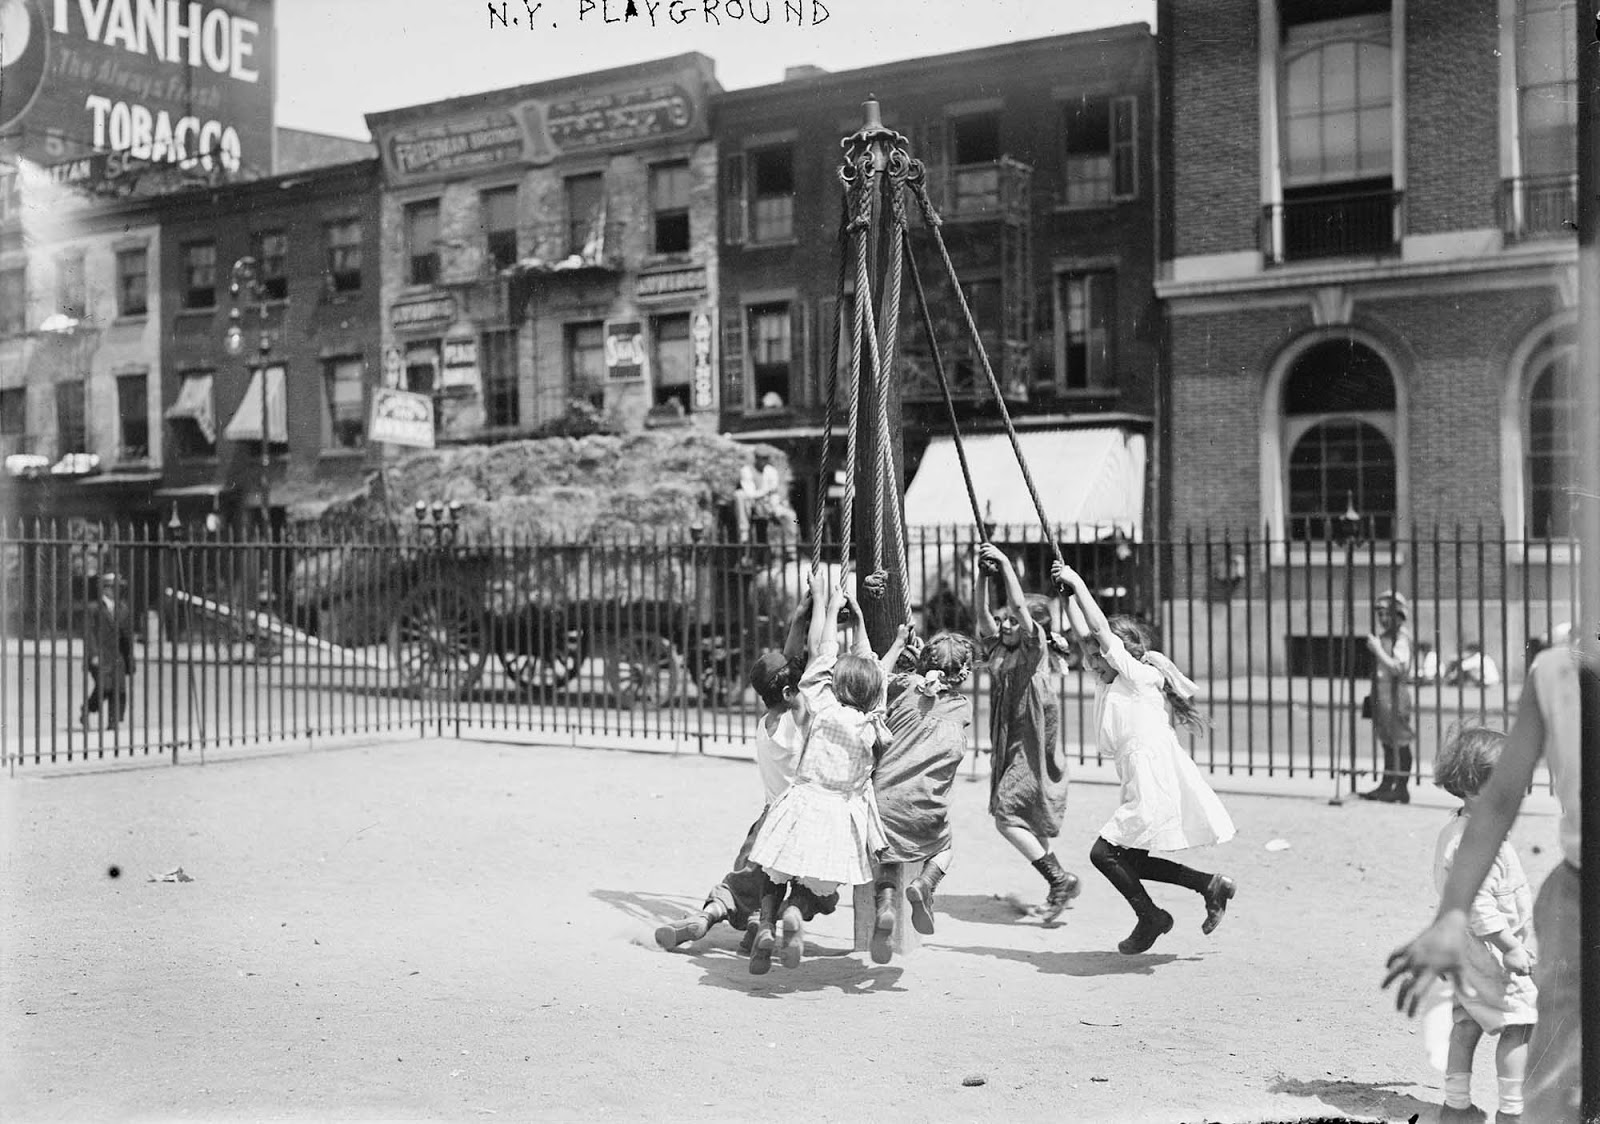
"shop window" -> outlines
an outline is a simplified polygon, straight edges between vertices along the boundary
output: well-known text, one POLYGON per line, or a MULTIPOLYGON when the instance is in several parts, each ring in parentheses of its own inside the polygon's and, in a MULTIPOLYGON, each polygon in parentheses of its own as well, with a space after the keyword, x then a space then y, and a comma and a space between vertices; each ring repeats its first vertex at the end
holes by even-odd
POLYGON ((413 285, 430 285, 437 282, 439 275, 440 205, 437 198, 408 204, 404 210, 406 250, 408 260, 407 281, 413 285))
POLYGON ((514 265, 518 258, 517 220, 518 216, 518 188, 513 185, 483 192, 480 196, 480 221, 485 241, 485 252, 488 263, 494 270, 502 270, 514 265))
POLYGON ((602 321, 567 324, 565 330, 565 363, 569 399, 585 401, 597 407, 604 406, 606 371, 604 348, 604 326, 602 321))
POLYGON ((751 241, 756 243, 788 241, 794 238, 794 208, 795 194, 792 150, 786 146, 749 152, 751 209, 751 241))
POLYGON ((183 307, 187 309, 210 309, 216 306, 216 247, 212 241, 185 243, 182 247, 184 282, 183 307))
POLYGON ((58 455, 87 452, 86 421, 86 389, 84 379, 55 383, 55 395, 58 455))
POLYGON ((257 263, 257 274, 262 294, 268 300, 280 301, 286 299, 288 294, 287 263, 288 238, 285 232, 277 230, 256 233, 252 237, 252 253, 257 263))
POLYGON ((147 375, 140 373, 119 376, 116 381, 118 408, 118 459, 124 461, 144 460, 149 457, 150 433, 147 375))
POLYGON ((693 351, 689 313, 654 317, 650 320, 653 351, 651 372, 654 380, 653 403, 658 407, 676 403, 686 415, 692 407, 693 351))
POLYGON ((480 342, 480 363, 485 409, 485 425, 502 429, 520 425, 520 403, 518 357, 518 334, 515 328, 483 332, 480 342))
POLYGON ((325 226, 326 272, 329 289, 336 294, 358 292, 362 286, 362 224, 357 218, 330 223, 325 226))
POLYGON ((650 187, 653 219, 653 250, 657 254, 686 253, 690 248, 690 221, 691 171, 687 160, 655 165, 650 169, 651 183, 650 187))
POLYGON ((406 348, 404 359, 405 389, 411 392, 433 396, 440 387, 441 344, 438 339, 411 343, 406 348))
POLYGON ((566 255, 581 255, 584 259, 598 258, 604 237, 604 178, 600 172, 586 175, 568 177, 564 183, 567 222, 566 255))
POLYGON ((124 317, 136 317, 148 315, 148 258, 146 249, 141 248, 117 252, 117 286, 118 315, 124 317))
POLYGON ((57 299, 56 311, 69 318, 80 320, 86 316, 85 258, 82 251, 60 254, 55 258, 57 299))
POLYGON ((360 449, 365 445, 366 408, 365 364, 360 356, 330 358, 324 365, 324 385, 327 424, 324 445, 330 449, 360 449))
POLYGON ((0 336, 19 334, 26 331, 27 292, 25 268, 20 267, 0 271, 0 336))

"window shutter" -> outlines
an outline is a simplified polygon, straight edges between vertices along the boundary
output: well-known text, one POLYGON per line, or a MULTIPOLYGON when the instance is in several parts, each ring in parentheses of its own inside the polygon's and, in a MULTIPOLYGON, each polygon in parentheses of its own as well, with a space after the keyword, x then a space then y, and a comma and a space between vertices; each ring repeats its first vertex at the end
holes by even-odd
POLYGON ((744 409, 745 393, 745 333, 744 310, 737 306, 722 310, 722 362, 723 388, 722 405, 725 410, 740 410, 744 409))
MULTIPOLYGON (((818 301, 815 340, 815 401, 819 406, 826 402, 828 380, 830 376, 829 361, 838 314, 838 302, 833 296, 818 301)), ((842 356, 847 343, 841 332, 839 344, 842 356)))
POLYGON ((1094 387, 1114 387, 1116 383, 1113 349, 1113 334, 1116 322, 1115 295, 1115 272, 1099 272, 1089 275, 1087 289, 1088 306, 1087 315, 1089 386, 1094 387))
POLYGON ((744 153, 735 153, 726 157, 723 162, 723 242, 729 245, 743 245, 747 238, 748 206, 745 161, 744 153))
POLYGON ((790 399, 793 406, 804 406, 815 399, 815 370, 809 334, 809 305, 803 301, 796 301, 790 304, 790 399))
POLYGON ((1113 175, 1112 193, 1115 198, 1126 199, 1138 196, 1137 96, 1120 96, 1112 99, 1111 136, 1113 175))

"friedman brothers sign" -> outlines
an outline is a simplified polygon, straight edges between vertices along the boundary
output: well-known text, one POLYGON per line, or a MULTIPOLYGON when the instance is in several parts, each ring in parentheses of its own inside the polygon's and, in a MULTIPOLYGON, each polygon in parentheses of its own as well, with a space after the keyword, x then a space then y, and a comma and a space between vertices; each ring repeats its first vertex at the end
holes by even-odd
POLYGON ((524 100, 516 104, 386 129, 376 126, 391 182, 409 182, 460 175, 518 164, 546 165, 560 158, 625 149, 658 142, 707 137, 704 82, 697 71, 690 70, 596 87, 574 96, 524 100))
POLYGON ((72 170, 56 177, 78 182, 91 167, 97 175, 138 162, 248 178, 272 173, 274 74, 272 0, 0 0, 0 134, 12 137, 21 157, 41 165, 72 170))

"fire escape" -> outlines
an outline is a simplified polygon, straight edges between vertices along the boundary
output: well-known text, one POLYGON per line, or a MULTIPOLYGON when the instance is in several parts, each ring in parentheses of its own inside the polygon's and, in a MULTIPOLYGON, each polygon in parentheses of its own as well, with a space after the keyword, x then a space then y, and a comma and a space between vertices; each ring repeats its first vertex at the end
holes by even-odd
MULTIPOLYGON (((946 161, 947 153, 959 152, 958 137, 945 138, 945 122, 927 126, 912 153, 927 164, 930 199, 944 222, 943 233, 987 355, 1009 403, 1027 400, 1033 324, 1031 167, 1003 154, 992 160, 946 161)), ((993 397, 957 300, 915 207, 910 217, 913 243, 935 326, 938 345, 955 399, 973 404, 993 397)), ((914 312, 903 320, 901 355, 903 396, 906 403, 939 402, 940 393, 920 319, 914 312)))

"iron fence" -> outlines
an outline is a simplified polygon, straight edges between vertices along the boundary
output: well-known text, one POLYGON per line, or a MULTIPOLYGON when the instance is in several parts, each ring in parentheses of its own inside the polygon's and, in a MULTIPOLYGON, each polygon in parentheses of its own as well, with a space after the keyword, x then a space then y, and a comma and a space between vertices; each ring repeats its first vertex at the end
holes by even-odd
MULTIPOLYGON (((560 541, 531 535, 470 539, 444 520, 405 533, 301 533, 265 541, 225 532, 173 537, 161 529, 39 523, 0 528, 0 748, 8 767, 160 756, 173 761, 239 746, 398 731, 441 736, 494 728, 577 744, 651 739, 701 751, 751 740, 759 714, 745 671, 761 649, 782 646, 788 615, 812 577, 803 546, 702 540, 688 533, 560 541), (105 648, 108 618, 134 651, 125 699, 91 709, 87 662, 105 648)), ((1380 751, 1359 714, 1372 669, 1365 643, 1377 595, 1391 589, 1406 593, 1418 656, 1412 685, 1421 773, 1455 721, 1509 725, 1530 648, 1559 637, 1577 607, 1576 543, 1515 541, 1481 528, 1436 530, 1390 542, 1292 542, 1263 536, 1190 534, 1169 542, 1060 539, 1065 556, 1090 582, 1107 611, 1137 614, 1155 626, 1165 651, 1197 681, 1211 730, 1188 743, 1199 765, 1213 772, 1330 778, 1336 788, 1375 774, 1380 751)), ((972 629, 978 576, 972 530, 912 531, 906 592, 922 632, 972 629)), ((1095 757, 1093 681, 1064 660, 1055 670, 1063 751, 1078 763, 1095 757)), ((1034 528, 995 528, 1030 590, 1045 591, 1050 554, 1034 528)), ((988 679, 972 677, 974 752, 989 748, 988 679)))

